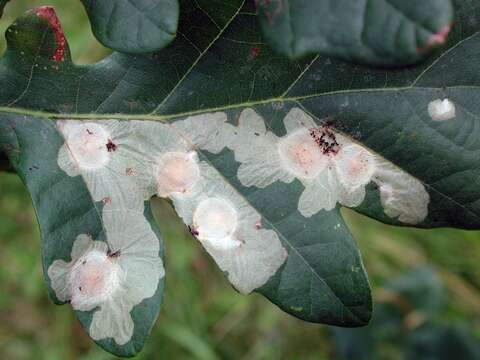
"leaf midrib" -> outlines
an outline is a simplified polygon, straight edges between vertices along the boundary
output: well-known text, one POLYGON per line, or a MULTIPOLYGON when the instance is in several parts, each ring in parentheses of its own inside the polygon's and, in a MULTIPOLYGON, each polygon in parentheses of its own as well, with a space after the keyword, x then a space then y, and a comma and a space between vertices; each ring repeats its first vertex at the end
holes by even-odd
MULTIPOLYGON (((19 114, 44 118, 52 120, 61 119, 95 120, 110 120, 114 119, 121 120, 133 120, 154 121, 167 122, 174 119, 206 113, 224 111, 233 109, 263 105, 279 102, 295 102, 304 109, 300 101, 313 98, 341 94, 363 93, 374 92, 398 92, 408 90, 433 90, 456 89, 465 89, 480 90, 480 86, 464 85, 459 85, 447 87, 421 87, 415 86, 419 79, 431 69, 443 56, 443 54, 421 74, 410 86, 374 89, 359 89, 343 90, 292 97, 286 96, 275 97, 263 100, 235 104, 186 112, 167 115, 139 114, 105 114, 91 113, 87 114, 55 113, 12 107, 0 107, 0 112, 19 114)), ((429 184, 418 178, 409 174, 423 184, 426 187, 480 219, 480 215, 429 184)), ((383 158, 379 153, 377 155, 383 158)), ((313 60, 309 67, 313 64, 313 60)), ((306 72, 304 71, 300 76, 306 72)), ((299 78, 294 81, 297 82, 299 78)))
POLYGON ((455 86, 437 87, 426 87, 411 86, 386 88, 339 90, 335 91, 298 96, 284 96, 274 97, 262 100, 245 102, 177 113, 166 115, 157 115, 144 113, 132 114, 110 113, 61 113, 38 110, 34 110, 18 107, 0 106, 0 112, 24 115, 29 116, 33 116, 50 120, 62 119, 95 120, 131 120, 167 122, 178 118, 192 116, 201 114, 225 111, 234 109, 264 105, 280 102, 299 102, 317 97, 345 94, 383 92, 383 93, 404 91, 413 89, 418 90, 435 91, 449 89, 463 89, 480 90, 480 86, 472 85, 453 85, 455 86))

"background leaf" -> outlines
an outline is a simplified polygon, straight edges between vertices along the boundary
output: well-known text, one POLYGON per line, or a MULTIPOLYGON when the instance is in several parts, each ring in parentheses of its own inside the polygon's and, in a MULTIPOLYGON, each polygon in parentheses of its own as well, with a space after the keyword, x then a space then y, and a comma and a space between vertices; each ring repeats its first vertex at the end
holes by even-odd
POLYGON ((108 1, 82 0, 91 22, 93 33, 102 44, 112 49, 127 53, 143 53, 155 51, 164 47, 173 40, 176 35, 179 13, 179 7, 178 0, 116 0, 108 1))
POLYGON ((0 0, 0 18, 3 14, 4 8, 6 5, 10 0, 0 0))
POLYGON ((397 278, 387 282, 376 294, 376 311, 371 324, 361 329, 331 329, 337 352, 341 359, 380 359, 391 356, 408 359, 422 360, 433 359, 449 359, 453 356, 459 356, 463 359, 477 359, 480 353, 480 347, 475 343, 474 328, 466 324, 453 324, 445 320, 446 304, 446 290, 441 280, 431 267, 424 266, 414 268, 397 278), (388 344, 397 344, 397 353, 386 353, 384 347, 388 344))
POLYGON ((389 0, 355 1, 344 0, 333 2, 326 0, 313 1, 303 0, 260 0, 256 2, 259 10, 263 33, 277 51, 291 58, 296 58, 313 53, 319 53, 357 62, 380 65, 405 65, 417 62, 430 52, 432 47, 444 43, 449 32, 453 18, 453 9, 450 0, 428 0, 419 2, 414 0, 389 0))

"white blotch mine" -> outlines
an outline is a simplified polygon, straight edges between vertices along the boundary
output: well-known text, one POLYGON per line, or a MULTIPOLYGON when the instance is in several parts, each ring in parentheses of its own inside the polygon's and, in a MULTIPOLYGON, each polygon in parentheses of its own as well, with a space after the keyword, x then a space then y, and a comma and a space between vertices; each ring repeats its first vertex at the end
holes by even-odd
POLYGON ((393 164, 383 159, 377 158, 377 169, 374 175, 373 180, 377 185, 379 189, 380 199, 385 212, 389 217, 398 219, 401 222, 414 225, 423 221, 428 216, 428 205, 430 201, 430 197, 423 184, 418 180, 405 172, 400 170, 393 164))
POLYGON ((280 138, 268 131, 262 118, 252 109, 246 109, 241 113, 238 125, 234 132, 235 137, 227 146, 234 151, 235 158, 240 164, 237 175, 242 185, 263 188, 277 181, 289 183, 298 178, 305 188, 299 199, 298 208, 302 215, 310 217, 322 210, 332 210, 338 204, 350 207, 360 206, 365 197, 365 187, 372 181, 383 179, 380 194, 381 201, 387 215, 406 223, 417 223, 423 221, 428 211, 429 196, 419 181, 392 165, 388 177, 385 176, 386 164, 390 164, 372 152, 326 126, 318 127, 312 118, 299 108, 292 108, 283 120, 287 134, 280 138), (413 186, 410 193, 398 179, 413 186), (392 189, 388 193, 385 189, 392 189))
POLYGON ((57 127, 65 140, 64 145, 60 148, 58 158, 58 166, 70 176, 82 176, 94 200, 99 201, 106 198, 119 205, 123 201, 122 207, 131 209, 143 207, 143 204, 138 202, 139 196, 129 196, 138 193, 138 188, 144 188, 151 180, 151 167, 146 166, 143 157, 137 149, 139 141, 132 124, 126 121, 109 120, 98 122, 87 122, 72 120, 57 121, 57 127))
POLYGON ((452 101, 447 98, 443 99, 443 100, 439 99, 431 101, 428 106, 428 112, 430 117, 435 121, 444 121, 449 120, 455 118, 456 114, 456 109, 455 105, 452 101))
POLYGON ((298 108, 293 108, 285 117, 284 122, 287 133, 284 137, 280 138, 267 131, 262 118, 252 109, 245 109, 240 116, 236 137, 228 146, 234 151, 236 160, 241 163, 237 175, 243 185, 263 188, 279 180, 288 183, 292 182, 296 177, 306 187, 299 200, 299 211, 308 218, 321 210, 332 210, 338 203, 352 207, 360 205, 365 195, 365 186, 371 179, 375 166, 374 157, 369 151, 327 128, 319 128, 305 112, 298 108))
POLYGON ((90 123, 82 123, 81 126, 65 123, 63 129, 66 136, 66 144, 65 149, 70 159, 79 169, 90 170, 96 170, 105 166, 110 161, 110 153, 105 145, 109 143, 110 135, 105 128, 95 123, 90 123))
POLYGON ((224 199, 218 198, 206 198, 199 203, 193 214, 193 228, 195 229, 198 239, 202 241, 207 241, 215 248, 221 250, 228 250, 239 246, 242 243, 233 237, 238 223, 238 216, 236 211, 231 203, 224 199))
MULTIPOLYGON (((278 137, 267 129, 262 118, 253 109, 244 109, 236 126, 229 124, 225 113, 214 113, 191 117, 169 124, 141 121, 109 121, 87 122, 70 120, 58 121, 56 125, 66 141, 59 151, 58 164, 69 176, 81 176, 95 201, 101 201, 102 220, 107 241, 94 241, 85 235, 79 235, 73 245, 70 262, 56 259, 48 269, 51 285, 60 301, 70 301, 74 310, 94 311, 89 332, 94 340, 113 338, 120 346, 131 340, 135 325, 130 314, 134 306, 153 296, 164 273, 162 261, 159 255, 159 242, 144 215, 144 201, 155 195, 171 199, 179 215, 228 277, 233 286, 243 293, 248 293, 264 285, 286 261, 287 253, 275 231, 270 229, 260 215, 212 166, 198 158, 197 149, 219 154, 225 147, 230 148, 240 164, 237 175, 242 185, 263 188, 277 181, 290 183, 297 179, 305 186, 298 203, 299 212, 308 218, 321 210, 331 210, 339 204, 354 208, 364 201, 366 185, 372 181, 378 185, 381 203, 387 215, 404 223, 415 224, 424 220, 428 212, 429 196, 420 182, 368 150, 326 126, 318 127, 311 117, 299 108, 292 108, 284 119, 286 136, 278 137)), ((443 101, 435 114, 452 112, 443 101)))
POLYGON ((167 197, 174 193, 185 193, 193 188, 200 178, 200 172, 198 164, 198 158, 197 153, 193 151, 187 152, 166 152, 160 155, 156 164, 156 170, 157 192, 158 196, 163 197, 167 197))
POLYGON ((220 112, 215 113, 208 113, 200 115, 188 117, 185 119, 174 122, 171 126, 178 135, 189 143, 191 147, 195 149, 199 148, 215 154, 220 153, 232 139, 233 133, 233 127, 227 123, 227 117, 226 113, 220 112))
POLYGON ((73 308, 80 311, 94 311, 89 333, 94 340, 113 338, 118 345, 125 345, 133 336, 134 324, 130 314, 134 306, 155 294, 159 281, 164 275, 163 263, 159 255, 159 243, 142 213, 114 209, 106 204, 103 215, 103 219, 108 241, 94 241, 86 235, 79 235, 73 245, 70 262, 59 260, 54 261, 48 270, 51 285, 60 301, 70 301, 73 308))
POLYGON ((284 168, 289 170, 296 178, 313 179, 318 176, 318 174, 326 168, 329 162, 329 157, 324 155, 321 151, 318 150, 318 145, 310 135, 308 129, 304 128, 299 128, 298 130, 279 140, 278 145, 278 151, 281 162, 284 168))
POLYGON ((87 251, 76 261, 68 275, 67 282, 70 284, 71 302, 72 307, 77 310, 89 310, 106 301, 116 293, 125 275, 115 259, 107 256, 107 245, 103 242, 92 242, 91 248, 87 251))
POLYGON ((283 167, 282 161, 279 154, 276 150, 278 146, 278 138, 271 132, 267 131, 264 121, 253 109, 248 108, 242 111, 238 121, 238 125, 234 130, 234 135, 226 145, 231 149, 234 150, 235 158, 240 164, 237 175, 241 183, 246 186, 255 186, 260 188, 264 188, 276 181, 282 181, 288 183, 294 180, 295 177, 293 173, 286 171, 282 171, 283 167))
POLYGON ((179 120, 170 125, 141 122, 132 122, 142 134, 143 144, 147 144, 149 148, 141 148, 142 153, 154 160, 157 195, 171 198, 177 212, 217 263, 221 269, 228 273, 228 279, 240 292, 248 293, 265 284, 276 272, 286 259, 287 253, 274 230, 260 229, 261 217, 225 180, 215 169, 203 162, 199 162, 196 150, 200 149, 219 154, 234 137, 235 127, 227 123, 226 113, 210 113, 179 120))
POLYGON ((134 306, 155 294, 159 281, 164 275, 163 265, 159 255, 159 243, 144 216, 144 201, 155 195, 170 198, 184 220, 194 231, 200 241, 239 291, 248 293, 265 284, 284 262, 287 255, 275 231, 261 228, 261 217, 212 167, 199 161, 196 149, 200 148, 218 154, 233 137, 234 127, 226 122, 226 113, 215 113, 179 120, 174 125, 139 121, 109 121, 87 122, 71 120, 58 121, 57 125, 66 142, 59 151, 58 164, 70 176, 82 176, 94 200, 102 202, 102 220, 106 233, 106 242, 94 241, 84 235, 79 235, 73 246, 70 263, 59 260, 54 261, 48 271, 52 286, 59 300, 70 301, 75 310, 94 311, 89 332, 94 340, 113 338, 120 346, 131 340, 135 326, 130 314, 134 306))
POLYGON ((213 168, 205 162, 200 162, 201 181, 195 191, 186 196, 173 195, 172 199, 176 210, 186 224, 190 226, 193 233, 213 258, 221 269, 226 272, 229 280, 236 289, 242 293, 249 293, 265 284, 277 271, 285 261, 287 254, 275 231, 261 228, 257 225, 261 223, 261 216, 230 185, 226 184, 221 175, 213 168))
POLYGON ((343 145, 336 156, 336 169, 340 180, 345 187, 350 188, 355 188, 367 185, 370 181, 376 168, 374 156, 364 148, 356 144, 351 144, 347 145, 343 145))

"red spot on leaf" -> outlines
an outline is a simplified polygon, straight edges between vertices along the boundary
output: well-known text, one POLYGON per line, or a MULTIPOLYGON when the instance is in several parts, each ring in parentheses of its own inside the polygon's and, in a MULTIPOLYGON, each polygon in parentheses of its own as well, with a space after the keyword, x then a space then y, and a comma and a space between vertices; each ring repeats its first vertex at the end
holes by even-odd
POLYGON ((255 0, 255 3, 258 9, 259 7, 263 14, 269 23, 272 23, 275 17, 282 12, 283 8, 283 0, 271 1, 273 0, 255 0))
POLYGON ((251 59, 255 59, 259 54, 260 53, 260 49, 257 47, 252 47, 250 50, 250 57, 251 59))
POLYGON ((38 17, 47 21, 49 26, 52 30, 54 34, 56 44, 56 48, 52 56, 51 55, 51 60, 59 62, 64 60, 64 56, 66 43, 66 39, 63 32, 61 25, 57 16, 53 8, 48 6, 42 6, 34 9, 35 13, 38 17))
POLYGON ((441 45, 445 43, 449 34, 451 30, 451 25, 446 25, 437 32, 430 37, 424 47, 419 48, 417 49, 420 53, 424 52, 433 47, 437 45, 441 45))

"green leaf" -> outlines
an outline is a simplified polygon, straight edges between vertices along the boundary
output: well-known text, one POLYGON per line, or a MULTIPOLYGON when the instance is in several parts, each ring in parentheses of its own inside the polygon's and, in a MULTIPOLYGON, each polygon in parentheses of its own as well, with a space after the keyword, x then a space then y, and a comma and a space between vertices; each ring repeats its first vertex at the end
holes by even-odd
MULTIPOLYGON (((179 27, 180 36, 161 52, 138 55, 116 53, 96 64, 78 67, 71 62, 66 42, 61 46, 61 35, 55 21, 37 16, 35 11, 16 21, 7 32, 8 50, 0 62, 2 123, 21 118, 58 125, 57 119, 73 119, 108 126, 110 119, 127 120, 132 127, 131 136, 139 146, 138 135, 145 140, 141 155, 160 144, 166 127, 178 131, 199 155, 199 161, 211 171, 215 185, 208 190, 224 191, 261 220, 256 229, 277 238, 289 256, 268 282, 256 289, 286 311, 305 320, 345 326, 363 326, 371 316, 370 291, 359 253, 341 217, 337 200, 328 210, 314 208, 327 200, 307 195, 322 186, 311 186, 284 169, 272 166, 278 144, 291 135, 292 122, 303 121, 315 136, 332 132, 346 144, 360 146, 394 174, 393 179, 406 179, 405 183, 420 189, 411 196, 401 196, 400 214, 387 206, 390 198, 382 202, 377 188, 382 179, 377 178, 366 187, 366 196, 356 210, 387 223, 425 227, 448 226, 467 228, 479 228, 478 189, 474 186, 478 170, 475 135, 475 78, 478 28, 480 15, 471 2, 456 1, 457 27, 453 28, 448 51, 437 54, 430 62, 413 67, 393 70, 367 68, 320 56, 293 63, 279 56, 263 43, 253 3, 233 0, 224 3, 185 1, 179 27), (428 114, 429 102, 447 97, 456 105, 456 118, 443 122, 433 121, 428 114), (461 66, 450 65, 451 59, 462 55, 461 66), (457 73, 450 81, 446 73, 457 73), (61 59, 56 55, 63 48, 61 59)), ((225 259, 207 248, 237 289, 247 285, 235 280, 236 271, 226 271, 225 259)), ((58 156, 39 151, 34 154, 56 164, 58 156)), ((188 213, 182 203, 173 202, 180 214, 188 213)), ((346 195, 342 203, 356 203, 346 195)), ((190 226, 193 222, 184 216, 185 223, 190 226)))
MULTIPOLYGON (((43 269, 51 298, 58 304, 65 302, 58 299, 51 282, 48 272, 53 262, 59 259, 70 261, 73 243, 79 234, 86 234, 94 239, 107 241, 104 222, 101 215, 104 204, 94 201, 81 178, 68 176, 57 166, 57 155, 63 140, 56 130, 53 122, 39 118, 19 116, 3 116, 0 125, 0 149, 7 154, 13 167, 25 183, 31 195, 41 232, 43 269)), ((96 342, 105 349, 119 356, 132 356, 140 351, 159 313, 164 284, 164 277, 162 277, 153 296, 143 301, 132 309, 131 314, 134 326, 134 332, 131 340, 120 346, 111 339, 100 340, 96 342)), ((92 318, 98 309, 96 308, 90 311, 77 311, 76 314, 86 332, 90 332, 92 318)), ((163 248, 160 234, 151 215, 149 203, 145 203, 145 216, 160 243, 159 257, 163 258, 163 248)))
POLYGON ((451 319, 445 319, 444 314, 448 312, 445 302, 438 301, 444 298, 444 287, 437 275, 431 268, 422 266, 414 268, 395 279, 387 283, 377 291, 378 298, 375 315, 368 326, 360 329, 349 329, 333 328, 332 333, 336 349, 342 359, 379 359, 383 349, 394 345, 402 351, 397 355, 407 359, 449 359, 460 354, 460 359, 477 359, 480 349, 474 338, 475 329, 471 326, 457 326, 461 324, 451 324, 451 319))
POLYGON ((145 53, 158 50, 169 44, 176 36, 179 13, 179 7, 178 0, 144 0, 140 1, 120 0, 104 1, 82 0, 91 22, 93 32, 97 39, 104 45, 115 50, 127 53, 145 53))
POLYGON ((4 8, 6 5, 10 0, 0 0, 0 18, 2 17, 4 8))
POLYGON ((473 330, 458 325, 448 326, 444 325, 428 324, 412 332, 408 338, 408 343, 406 359, 415 359, 426 360, 431 359, 446 360, 457 356, 463 359, 470 360, 478 359, 480 355, 480 347, 473 334, 473 330))
POLYGON ((257 0, 263 33, 277 51, 291 58, 297 58, 313 53, 319 53, 357 62, 379 65, 405 65, 417 62, 423 58, 437 45, 445 43, 453 18, 453 8, 450 0, 432 0, 422 1, 408 0, 338 1, 334 3, 326 0, 313 1, 297 0, 257 0))
POLYGON ((395 293, 418 312, 422 313, 426 317, 431 318, 440 313, 445 304, 445 290, 444 285, 433 269, 425 266, 414 268, 384 286, 386 289, 395 293))

